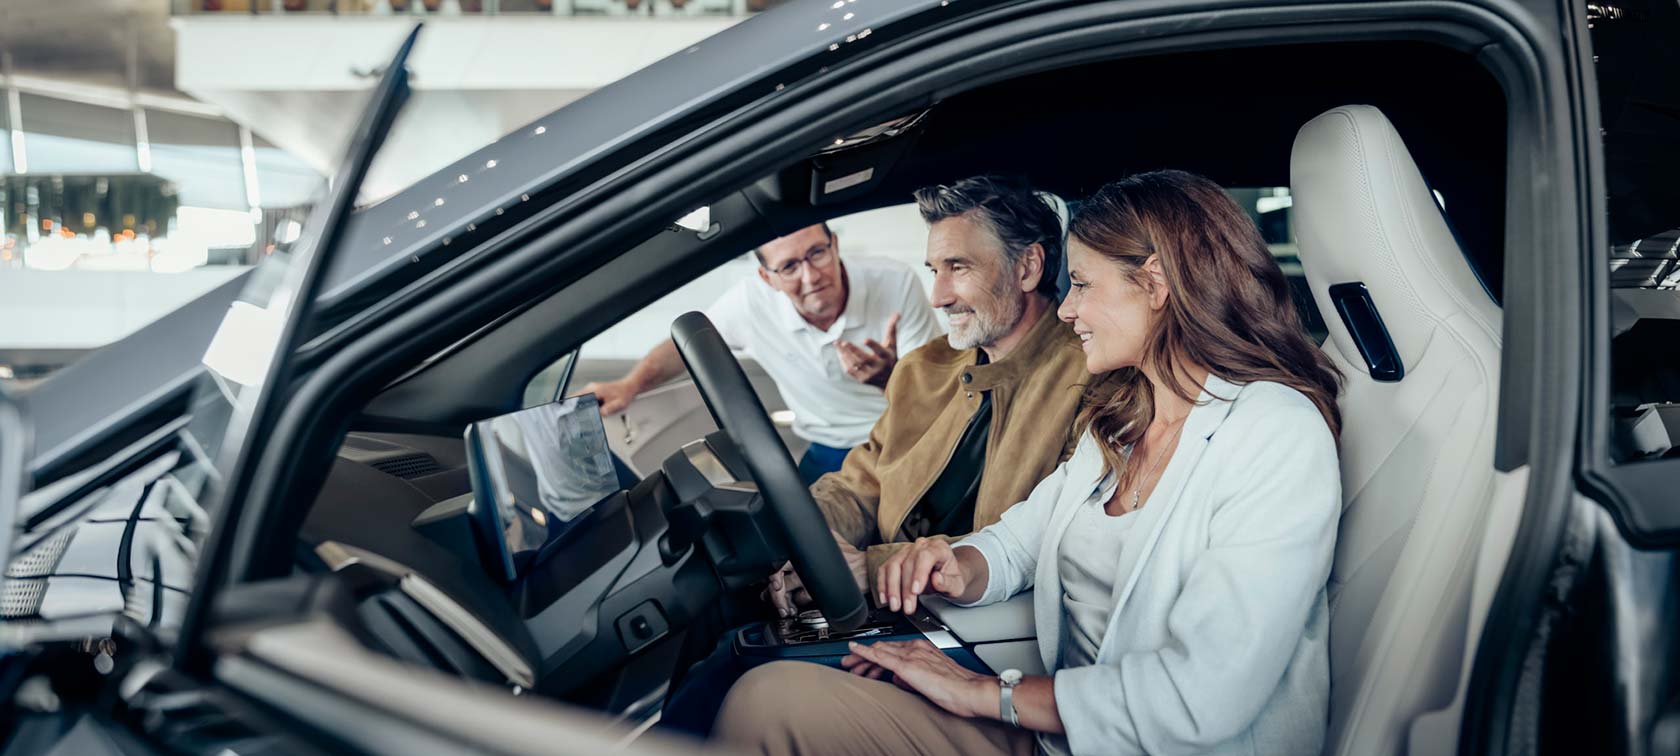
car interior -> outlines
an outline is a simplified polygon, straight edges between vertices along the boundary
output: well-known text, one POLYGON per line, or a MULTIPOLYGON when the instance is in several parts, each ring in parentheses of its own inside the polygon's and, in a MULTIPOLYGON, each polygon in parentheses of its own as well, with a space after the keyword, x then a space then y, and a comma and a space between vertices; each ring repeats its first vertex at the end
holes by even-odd
POLYGON ((1328 44, 1286 44, 1123 58, 1027 74, 907 105, 897 119, 819 153, 792 157, 778 170, 709 203, 709 228, 659 227, 596 272, 441 350, 379 393, 354 419, 298 536, 297 571, 340 574, 354 586, 358 639, 371 650, 441 673, 593 709, 637 726, 653 722, 691 643, 710 649, 722 628, 759 620, 733 643, 737 653, 757 659, 802 658, 833 664, 850 638, 927 638, 970 669, 1040 671, 1029 595, 975 610, 932 601, 911 618, 870 609, 851 587, 815 506, 794 477, 789 435, 769 418, 782 402, 759 370, 740 367, 702 317, 684 315, 672 327, 693 379, 670 385, 643 416, 601 418, 578 387, 610 372, 574 350, 597 333, 759 243, 812 223, 907 202, 914 188, 980 174, 1016 174, 1070 203, 1129 173, 1164 167, 1198 172, 1230 188, 1288 187, 1290 270, 1303 314, 1346 377, 1341 398, 1344 510, 1331 580, 1333 705, 1328 752, 1351 753, 1457 732, 1462 691, 1489 596, 1475 588, 1484 541, 1511 537, 1522 473, 1495 473, 1493 452, 1499 379, 1506 194, 1506 100, 1497 80, 1472 53, 1418 40, 1328 44), (818 606, 794 619, 777 620, 758 598, 765 576, 789 558, 815 586, 818 606), (651 286, 613 285, 613 268, 659 260, 670 273, 651 286), (529 502, 550 499, 531 486, 562 486, 579 506, 560 517, 529 502), (554 439, 519 424, 535 412, 565 419, 554 439))

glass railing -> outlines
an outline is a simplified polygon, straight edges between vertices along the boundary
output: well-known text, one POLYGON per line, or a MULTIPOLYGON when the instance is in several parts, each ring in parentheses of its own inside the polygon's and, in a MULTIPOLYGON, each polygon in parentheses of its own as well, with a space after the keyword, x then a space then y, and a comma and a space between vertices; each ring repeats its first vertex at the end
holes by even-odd
POLYGON ((666 17, 745 16, 765 10, 790 0, 174 0, 172 10, 175 15, 325 15, 365 17, 418 15, 423 16, 547 15, 586 17, 666 17))

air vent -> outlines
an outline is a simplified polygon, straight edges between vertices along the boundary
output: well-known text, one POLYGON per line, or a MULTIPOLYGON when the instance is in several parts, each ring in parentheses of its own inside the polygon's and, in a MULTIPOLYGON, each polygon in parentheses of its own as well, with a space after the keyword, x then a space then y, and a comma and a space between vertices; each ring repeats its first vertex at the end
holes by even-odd
POLYGON ((406 479, 413 479, 445 471, 444 467, 428 454, 418 453, 382 459, 371 463, 371 467, 387 474, 406 479))
POLYGON ((56 568, 76 531, 75 527, 67 527, 59 534, 55 535, 32 550, 16 559, 5 571, 4 587, 0 592, 0 618, 9 619, 34 616, 38 613, 44 600, 48 577, 56 568))

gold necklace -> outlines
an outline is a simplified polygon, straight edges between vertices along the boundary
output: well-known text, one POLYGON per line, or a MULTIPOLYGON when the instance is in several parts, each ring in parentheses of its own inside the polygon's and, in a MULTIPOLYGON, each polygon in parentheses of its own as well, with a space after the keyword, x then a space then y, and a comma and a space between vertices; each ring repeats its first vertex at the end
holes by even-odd
POLYGON ((1141 488, 1145 481, 1159 470, 1161 464, 1176 442, 1183 429, 1183 425, 1188 416, 1176 422, 1178 426, 1173 435, 1172 441, 1165 445, 1162 453, 1157 454, 1155 462, 1147 474, 1137 480, 1132 492, 1130 507, 1125 511, 1129 512, 1135 511, 1141 507, 1141 488))

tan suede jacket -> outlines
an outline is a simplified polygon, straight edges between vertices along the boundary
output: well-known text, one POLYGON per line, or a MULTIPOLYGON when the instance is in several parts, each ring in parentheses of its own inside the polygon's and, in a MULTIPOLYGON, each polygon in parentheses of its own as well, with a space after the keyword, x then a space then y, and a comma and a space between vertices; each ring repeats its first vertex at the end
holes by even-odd
POLYGON ((956 350, 941 336, 900 359, 886 387, 888 408, 874 426, 867 442, 851 450, 840 470, 818 479, 810 490, 832 528, 859 548, 867 547, 870 594, 874 595, 875 570, 906 541, 900 526, 949 461, 962 432, 979 408, 982 391, 992 391, 992 417, 972 525, 977 530, 998 521, 1005 510, 1023 500, 1071 452, 1078 438, 1074 425, 1087 384, 1094 378, 1085 371, 1085 356, 1070 325, 1060 322, 1053 309, 1045 312, 1020 344, 998 362, 977 366, 977 349, 956 350))

